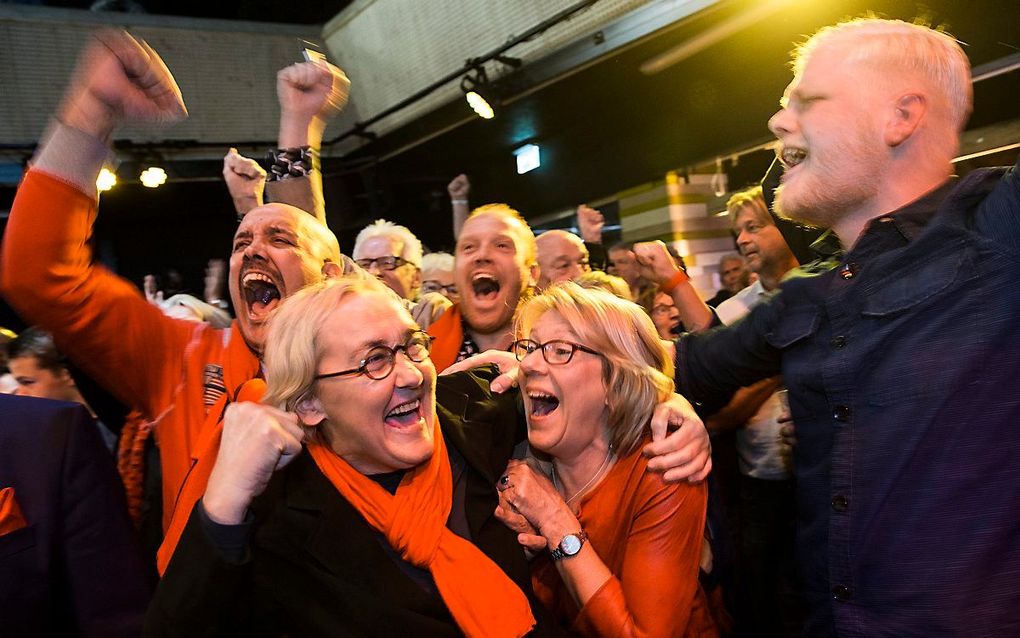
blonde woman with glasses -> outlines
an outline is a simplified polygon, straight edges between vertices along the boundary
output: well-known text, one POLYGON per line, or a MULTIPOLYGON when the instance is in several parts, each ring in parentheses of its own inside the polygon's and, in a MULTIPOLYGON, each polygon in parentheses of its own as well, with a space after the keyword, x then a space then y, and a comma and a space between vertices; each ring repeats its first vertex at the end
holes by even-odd
POLYGON ((533 587, 540 601, 574 634, 586 636, 717 636, 698 578, 707 496, 705 484, 668 483, 658 474, 647 471, 648 461, 641 449, 649 440, 647 426, 655 405, 673 392, 673 364, 649 317, 638 306, 605 292, 565 282, 526 302, 517 319, 517 331, 523 338, 513 343, 513 351, 520 363, 519 376, 532 452, 545 464, 513 461, 497 483, 501 504, 498 515, 520 534, 518 541, 538 553, 532 564, 533 587))

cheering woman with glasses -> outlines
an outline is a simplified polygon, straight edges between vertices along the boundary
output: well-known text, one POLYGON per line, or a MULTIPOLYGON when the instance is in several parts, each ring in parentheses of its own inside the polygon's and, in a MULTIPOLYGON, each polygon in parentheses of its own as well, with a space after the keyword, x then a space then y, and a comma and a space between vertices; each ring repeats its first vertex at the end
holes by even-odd
POLYGON ((717 636, 698 578, 707 496, 704 484, 667 483, 657 474, 646 472, 647 460, 640 451, 654 406, 673 391, 673 365, 648 316, 638 306, 600 290, 586 290, 573 283, 559 284, 525 303, 518 316, 518 339, 512 348, 517 359, 532 452, 546 464, 512 461, 497 483, 501 503, 498 515, 520 534, 519 541, 538 554, 532 564, 535 594, 573 634, 587 636, 717 636))
POLYGON ((271 321, 263 359, 268 388, 262 404, 237 402, 228 407, 219 454, 203 497, 196 506, 151 605, 146 624, 147 635, 344 636, 518 636, 543 632, 540 613, 532 613, 528 565, 514 535, 493 514, 498 499, 492 486, 524 432, 513 397, 492 396, 481 373, 445 378, 437 394, 436 371, 429 358, 430 337, 419 329, 395 295, 375 280, 346 278, 308 287, 286 299, 271 321))

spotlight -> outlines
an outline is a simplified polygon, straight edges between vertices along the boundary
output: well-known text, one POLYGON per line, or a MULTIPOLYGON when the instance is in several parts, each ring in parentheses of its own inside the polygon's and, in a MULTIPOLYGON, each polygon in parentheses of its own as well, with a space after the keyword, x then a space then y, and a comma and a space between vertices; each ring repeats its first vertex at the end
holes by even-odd
POLYGON ((140 181, 145 187, 152 188, 156 188, 165 183, 167 179, 167 175, 164 169, 154 166, 146 169, 140 175, 140 181))
POLYGON ((469 73, 462 78, 461 89, 465 94, 466 100, 476 114, 485 119, 492 119, 495 114, 492 104, 497 103, 492 87, 489 83, 484 67, 477 67, 474 77, 469 73))
POLYGON ((96 184, 98 191, 102 192, 109 191, 117 182, 117 178, 115 173, 104 166, 97 177, 96 184))

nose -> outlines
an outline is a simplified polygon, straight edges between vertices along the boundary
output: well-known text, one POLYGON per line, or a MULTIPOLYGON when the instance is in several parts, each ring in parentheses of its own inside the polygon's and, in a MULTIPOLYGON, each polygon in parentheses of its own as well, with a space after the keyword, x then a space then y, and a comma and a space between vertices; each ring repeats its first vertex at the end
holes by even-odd
POLYGON ((542 371, 547 364, 546 363, 540 349, 536 349, 536 350, 526 355, 520 362, 520 370, 526 375, 534 374, 542 371))
POLYGON ((750 234, 745 229, 741 229, 737 236, 736 241, 742 252, 744 251, 746 245, 750 244, 751 242, 750 234))
POLYGON ((252 238, 250 243, 245 247, 243 255, 245 260, 258 259, 265 259, 264 243, 261 236, 257 235, 252 238))
POLYGON ((382 270, 378 264, 378 262, 373 261, 366 269, 367 272, 378 278, 382 279, 382 270))
POLYGON ((780 140, 785 136, 790 134, 793 130, 795 126, 794 117, 788 108, 782 108, 769 119, 768 126, 771 132, 780 140))
POLYGON ((424 374, 420 367, 424 363, 414 363, 402 349, 395 354, 394 369, 395 382, 397 387, 408 388, 416 388, 422 385, 424 378, 424 374))

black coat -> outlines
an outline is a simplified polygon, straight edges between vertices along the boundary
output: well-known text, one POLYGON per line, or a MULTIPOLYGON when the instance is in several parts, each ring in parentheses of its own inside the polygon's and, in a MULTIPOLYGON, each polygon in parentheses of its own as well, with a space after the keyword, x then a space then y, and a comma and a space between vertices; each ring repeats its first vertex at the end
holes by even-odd
MULTIPOLYGON (((255 522, 247 559, 232 565, 209 543, 196 508, 160 584, 146 621, 147 636, 265 635, 318 636, 461 636, 438 593, 424 588, 403 571, 379 534, 345 501, 306 453, 272 478, 266 492, 253 503, 255 522)), ((494 485, 525 431, 513 396, 492 395, 487 386, 491 371, 481 375, 463 374, 441 377, 437 387, 438 413, 444 440, 465 459, 465 511, 472 542, 502 568, 532 600, 537 619, 545 627, 531 593, 529 568, 515 535, 493 516, 497 499, 494 485)))
POLYGON ((0 488, 12 487, 27 526, 0 536, 0 635, 9 638, 21 636, 137 636, 141 630, 143 615, 153 588, 154 573, 145 566, 128 517, 123 489, 112 460, 88 411, 76 404, 0 394, 0 488))

